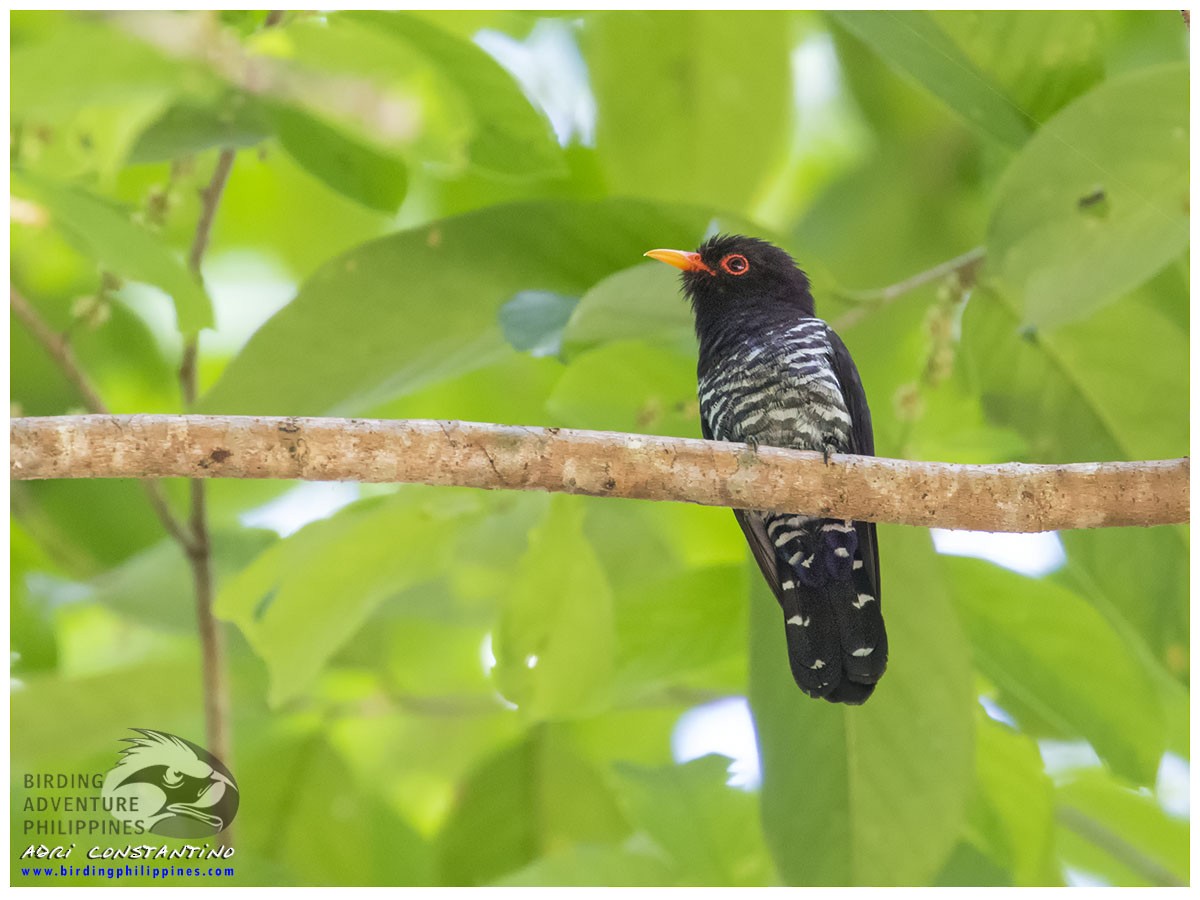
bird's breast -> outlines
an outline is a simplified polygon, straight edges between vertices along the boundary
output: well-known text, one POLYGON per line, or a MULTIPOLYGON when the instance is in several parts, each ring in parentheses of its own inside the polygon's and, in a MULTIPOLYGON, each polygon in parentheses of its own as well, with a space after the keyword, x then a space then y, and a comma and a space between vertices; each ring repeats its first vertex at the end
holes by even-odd
POLYGON ((726 341, 723 347, 702 348, 702 363, 697 382, 701 413, 710 434, 717 440, 744 441, 765 445, 818 450, 848 448, 851 421, 832 363, 831 346, 823 322, 810 318, 798 325, 747 334, 742 340, 726 341))

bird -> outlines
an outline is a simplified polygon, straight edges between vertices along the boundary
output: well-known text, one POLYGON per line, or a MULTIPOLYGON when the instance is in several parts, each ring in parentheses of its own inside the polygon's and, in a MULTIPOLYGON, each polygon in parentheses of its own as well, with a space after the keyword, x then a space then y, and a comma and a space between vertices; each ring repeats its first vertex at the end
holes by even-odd
MULTIPOLYGON (((816 315, 808 278, 788 252, 754 236, 717 234, 704 242, 695 252, 655 248, 644 255, 682 270, 682 288, 692 307, 699 348, 697 383, 702 434, 706 439, 822 452, 826 465, 833 453, 875 455, 870 411, 858 369, 841 338, 816 315)), ((881 605, 876 524, 823 517, 795 510, 733 510, 754 557, 782 610, 789 662, 795 682, 807 696, 858 706, 871 696, 887 665, 888 646, 881 605)))

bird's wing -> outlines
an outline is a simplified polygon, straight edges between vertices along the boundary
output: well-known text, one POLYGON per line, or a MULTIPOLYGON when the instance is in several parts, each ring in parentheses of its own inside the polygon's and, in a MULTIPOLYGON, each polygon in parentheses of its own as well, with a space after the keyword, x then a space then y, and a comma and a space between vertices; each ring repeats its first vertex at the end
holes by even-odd
MULTIPOLYGON (((873 609, 862 610, 871 614, 855 617, 859 628, 865 629, 861 639, 864 645, 874 645, 875 649, 868 659, 855 662, 869 663, 870 675, 875 679, 882 675, 887 660, 887 639, 880 610, 881 590, 878 548, 875 523, 856 521, 854 525, 858 536, 858 554, 865 564, 854 572, 855 591, 859 594, 855 604, 862 604, 864 595, 873 599, 864 602, 873 605, 873 609)), ((851 419, 850 449, 853 454, 874 456, 874 443, 871 417, 861 379, 849 351, 838 335, 832 329, 828 329, 833 368, 851 419)))

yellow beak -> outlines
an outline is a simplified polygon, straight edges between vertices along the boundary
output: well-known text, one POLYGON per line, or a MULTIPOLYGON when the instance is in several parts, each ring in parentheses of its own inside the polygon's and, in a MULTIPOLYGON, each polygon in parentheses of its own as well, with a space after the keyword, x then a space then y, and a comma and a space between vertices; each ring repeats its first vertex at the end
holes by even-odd
POLYGON ((682 251, 670 249, 655 249, 645 253, 646 256, 668 264, 684 271, 704 271, 711 275, 716 274, 703 262, 699 253, 682 251))

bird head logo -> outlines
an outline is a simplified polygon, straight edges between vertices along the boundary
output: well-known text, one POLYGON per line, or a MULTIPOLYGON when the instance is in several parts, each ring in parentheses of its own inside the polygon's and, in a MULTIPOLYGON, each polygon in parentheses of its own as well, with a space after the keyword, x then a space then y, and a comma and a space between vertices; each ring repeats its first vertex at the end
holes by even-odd
POLYGON ((122 750, 119 761, 106 776, 102 789, 107 808, 117 819, 141 826, 141 831, 170 837, 195 838, 216 835, 231 823, 238 808, 240 794, 234 777, 222 762, 202 748, 182 738, 164 732, 133 728, 140 736, 122 739, 131 746, 122 750))

